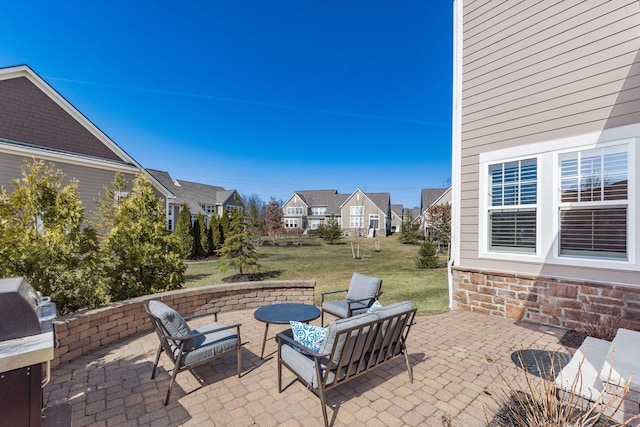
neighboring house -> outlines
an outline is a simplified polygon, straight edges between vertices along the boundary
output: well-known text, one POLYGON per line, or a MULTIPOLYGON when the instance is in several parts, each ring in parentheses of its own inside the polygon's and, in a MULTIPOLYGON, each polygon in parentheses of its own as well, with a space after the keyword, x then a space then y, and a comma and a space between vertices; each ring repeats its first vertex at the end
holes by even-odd
POLYGON ((321 223, 325 223, 332 216, 336 218, 345 234, 353 234, 357 230, 367 235, 371 233, 377 236, 385 236, 391 232, 391 209, 389 193, 365 193, 358 189, 351 194, 340 194, 335 190, 321 190, 297 191, 283 204, 283 223, 286 229, 304 231, 317 229, 321 223))
POLYGON ((0 186, 12 191, 12 180, 21 177, 21 169, 27 159, 33 158, 53 163, 56 168, 64 172, 69 179, 74 178, 78 179, 78 190, 87 218, 91 218, 97 208, 96 200, 112 182, 116 172, 121 172, 130 183, 139 174, 147 175, 158 194, 167 204, 175 196, 150 175, 130 156, 32 70, 25 65, 0 69, 0 186))
POLYGON ((308 191, 295 191, 283 206, 283 223, 286 229, 303 231, 309 229, 314 230, 318 228, 320 224, 325 223, 332 215, 341 223, 341 214, 340 207, 349 195, 338 194, 337 190, 312 190, 308 191))
POLYGON ((640 4, 636 1, 584 2, 492 2, 485 0, 455 0, 453 156, 453 204, 451 305, 472 311, 573 328, 585 320, 586 314, 620 319, 623 326, 640 329, 640 155, 640 4))
POLYGON ((419 229, 423 235, 427 236, 428 232, 428 225, 427 221, 428 215, 428 209, 435 206, 452 202, 452 194, 451 187, 447 187, 445 188, 434 188, 422 189, 421 194, 421 207, 419 217, 419 229))
POLYGON ((364 193, 361 189, 356 189, 352 194, 348 196, 341 206, 341 227, 347 235, 362 234, 368 237, 384 237, 391 233, 391 206, 389 193, 364 193))
POLYGON ((174 231, 181 207, 186 204, 191 214, 192 222, 194 222, 198 214, 202 213, 208 225, 211 214, 219 217, 227 210, 238 207, 242 208, 243 204, 240 196, 236 190, 227 190, 221 187, 181 180, 173 179, 168 172, 151 169, 147 169, 148 173, 155 177, 160 183, 171 191, 177 197, 169 204, 168 215, 168 230, 174 231))
POLYGON ((391 204, 391 233, 399 232, 401 230, 403 218, 403 214, 404 210, 403 205, 399 204, 391 204))

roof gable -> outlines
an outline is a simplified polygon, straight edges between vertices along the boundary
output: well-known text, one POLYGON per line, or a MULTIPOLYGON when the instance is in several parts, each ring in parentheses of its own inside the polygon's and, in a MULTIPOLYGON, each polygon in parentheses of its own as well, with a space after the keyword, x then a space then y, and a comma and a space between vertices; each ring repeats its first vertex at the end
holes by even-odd
POLYGON ((133 164, 136 162, 56 91, 27 66, 20 66, 0 69, 0 137, 10 140, 39 147, 133 164))
POLYGON ((421 194, 421 209, 423 210, 428 208, 439 201, 448 191, 450 191, 451 187, 447 187, 445 188, 436 188, 422 189, 421 194))
POLYGON ((387 216, 389 212, 390 208, 390 193, 366 193, 358 188, 341 203, 341 208, 351 199, 357 194, 361 194, 369 200, 381 211, 383 215, 387 216))

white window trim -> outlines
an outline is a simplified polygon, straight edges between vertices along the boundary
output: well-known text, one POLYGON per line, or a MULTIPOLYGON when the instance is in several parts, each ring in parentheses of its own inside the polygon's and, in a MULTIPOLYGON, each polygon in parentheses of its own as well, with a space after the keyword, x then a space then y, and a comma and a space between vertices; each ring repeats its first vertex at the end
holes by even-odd
POLYGON ((291 207, 287 207, 287 211, 286 215, 289 216, 295 216, 300 217, 304 215, 304 208, 300 206, 289 206, 291 207))
POLYGON ((541 230, 540 221, 541 211, 540 207, 541 187, 541 177, 542 173, 540 156, 534 155, 528 155, 516 157, 506 158, 502 159, 498 158, 480 163, 479 186, 481 193, 479 211, 479 228, 481 232, 479 236, 479 258, 505 259, 529 262, 540 258, 541 248, 541 230), (489 176, 489 167, 495 164, 519 161, 532 159, 536 159, 537 175, 536 191, 537 199, 536 204, 508 206, 511 208, 519 208, 536 209, 536 246, 534 252, 522 252, 502 250, 490 250, 489 245, 489 209, 491 206, 491 192, 489 176))
MULTIPOLYGON (((596 148, 590 145, 555 151, 553 158, 553 185, 554 190, 553 205, 553 236, 559 236, 559 212, 561 204, 559 195, 560 181, 560 156, 564 154, 593 149, 627 145, 628 196, 627 203, 628 210, 627 225, 627 259, 622 259, 587 257, 575 257, 568 255, 559 255, 559 239, 553 239, 552 252, 554 262, 560 264, 568 264, 577 266, 607 268, 619 268, 626 269, 626 266, 635 267, 636 261, 636 225, 638 218, 636 211, 637 201, 636 174, 635 165, 640 164, 635 146, 640 142, 640 137, 637 138, 627 138, 600 144, 596 148)), ((619 204, 612 200, 611 204, 619 204)))
POLYGON ((479 258, 519 262, 529 262, 565 266, 634 271, 639 269, 636 252, 640 239, 637 233, 640 229, 640 216, 637 212, 639 193, 636 168, 640 166, 640 150, 635 149, 640 142, 640 123, 601 131, 600 132, 519 146, 479 154, 479 205, 478 210, 479 220, 478 253, 479 258), (564 153, 624 144, 628 144, 628 210, 628 256, 626 260, 570 257, 566 255, 559 256, 558 240, 559 230, 559 202, 558 191, 560 183, 559 170, 559 156, 564 153), (538 188, 536 248, 536 254, 524 254, 488 251, 488 206, 489 201, 488 168, 490 164, 524 159, 537 157, 538 171, 538 188))
POLYGON ((350 216, 360 216, 364 215, 364 206, 362 205, 356 205, 354 206, 350 206, 350 216))
POLYGON ((380 228, 380 215, 378 214, 369 214, 369 222, 367 225, 367 229, 370 224, 372 219, 377 219, 378 227, 375 228, 375 230, 379 230, 380 228))

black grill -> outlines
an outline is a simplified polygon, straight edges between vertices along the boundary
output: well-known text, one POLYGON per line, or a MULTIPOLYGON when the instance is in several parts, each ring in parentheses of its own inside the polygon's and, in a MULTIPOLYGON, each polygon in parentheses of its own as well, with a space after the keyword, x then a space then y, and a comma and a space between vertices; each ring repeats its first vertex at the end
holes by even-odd
POLYGON ((53 357, 53 334, 52 321, 56 316, 56 308, 49 298, 44 298, 23 278, 12 278, 8 279, 0 279, 0 414, 2 414, 2 425, 13 426, 41 426, 42 388, 48 382, 49 364, 53 357), (43 372, 47 375, 43 381, 43 372))

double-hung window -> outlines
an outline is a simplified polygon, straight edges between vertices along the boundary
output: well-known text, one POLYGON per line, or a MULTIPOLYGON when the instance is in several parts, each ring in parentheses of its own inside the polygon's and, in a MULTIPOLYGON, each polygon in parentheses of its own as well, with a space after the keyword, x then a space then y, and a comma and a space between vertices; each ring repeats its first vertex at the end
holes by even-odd
POLYGON ((628 259, 628 211, 629 207, 628 192, 628 145, 619 145, 563 154, 559 156, 560 191, 559 210, 559 255, 599 258, 620 259, 628 259))
POLYGON ((536 253, 537 220, 537 158, 526 159, 494 164, 489 166, 488 242, 489 251, 527 253, 536 253))
POLYGON ((287 207, 287 215, 293 215, 302 216, 303 214, 303 207, 287 207))
POLYGON ((311 207, 311 215, 314 216, 318 216, 325 215, 325 213, 327 208, 325 207, 311 207))

